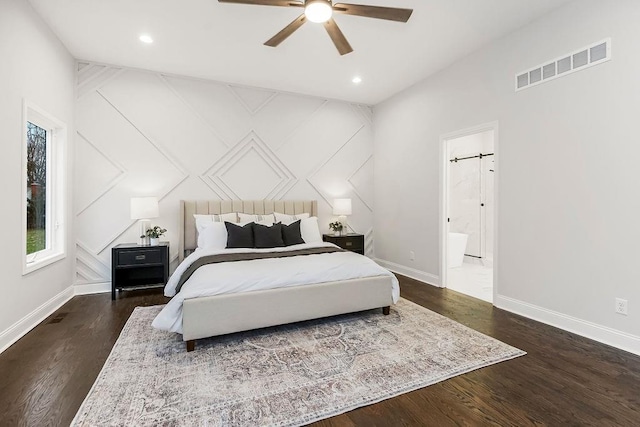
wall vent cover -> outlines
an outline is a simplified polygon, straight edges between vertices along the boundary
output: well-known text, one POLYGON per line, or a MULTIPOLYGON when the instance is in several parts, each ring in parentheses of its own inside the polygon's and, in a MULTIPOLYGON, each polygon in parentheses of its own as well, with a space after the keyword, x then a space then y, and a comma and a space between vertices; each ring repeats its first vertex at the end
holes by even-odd
POLYGON ((611 58, 611 39, 606 39, 562 56, 554 60, 548 61, 540 65, 516 74, 515 79, 515 90, 518 91, 529 88, 548 81, 609 61, 611 58))

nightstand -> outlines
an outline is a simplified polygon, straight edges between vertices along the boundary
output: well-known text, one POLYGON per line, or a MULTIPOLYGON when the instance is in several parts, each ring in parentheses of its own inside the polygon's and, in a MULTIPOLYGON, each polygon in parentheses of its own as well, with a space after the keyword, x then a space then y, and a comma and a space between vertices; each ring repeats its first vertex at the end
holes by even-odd
POLYGON ((323 234, 323 241, 332 243, 344 249, 364 255, 364 235, 360 234, 351 233, 346 235, 338 236, 323 234))
POLYGON ((139 288, 147 288, 151 287, 164 286, 168 280, 169 272, 169 242, 162 242, 157 246, 143 246, 135 244, 120 244, 112 248, 112 300, 115 300, 116 290, 129 290, 139 288))

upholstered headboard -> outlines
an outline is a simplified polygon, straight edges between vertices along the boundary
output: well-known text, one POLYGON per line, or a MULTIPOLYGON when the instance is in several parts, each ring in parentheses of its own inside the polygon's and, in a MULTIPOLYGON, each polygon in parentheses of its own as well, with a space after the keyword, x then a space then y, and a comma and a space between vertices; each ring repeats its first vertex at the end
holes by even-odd
POLYGON ((274 200, 237 201, 225 200, 213 200, 209 201, 180 201, 180 221, 181 227, 179 241, 179 261, 182 261, 188 252, 195 250, 197 246, 197 237, 195 223, 194 214, 220 214, 236 212, 251 214, 269 214, 274 212, 278 212, 292 215, 304 213, 308 213, 312 216, 317 216, 317 201, 313 200, 288 201, 274 200))

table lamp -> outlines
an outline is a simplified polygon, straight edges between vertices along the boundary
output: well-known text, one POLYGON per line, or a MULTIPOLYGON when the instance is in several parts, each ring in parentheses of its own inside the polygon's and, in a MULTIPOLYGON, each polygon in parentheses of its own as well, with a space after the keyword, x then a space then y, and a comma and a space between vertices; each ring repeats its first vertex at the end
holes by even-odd
POLYGON ((140 236, 145 236, 142 241, 142 244, 147 244, 148 240, 146 237, 146 231, 150 226, 150 219, 159 217, 159 206, 157 197, 137 197, 135 198, 131 198, 131 219, 139 220, 140 226, 140 236))
POLYGON ((343 225, 344 234, 348 234, 348 230, 347 215, 352 215, 352 202, 350 198, 344 199, 334 199, 333 210, 333 214, 338 216, 338 221, 342 223, 343 225))

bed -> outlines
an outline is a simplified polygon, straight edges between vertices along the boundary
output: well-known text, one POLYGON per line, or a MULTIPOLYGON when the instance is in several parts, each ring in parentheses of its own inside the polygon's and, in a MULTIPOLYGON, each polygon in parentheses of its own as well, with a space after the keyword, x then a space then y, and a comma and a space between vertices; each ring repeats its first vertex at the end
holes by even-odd
MULTIPOLYGON (((345 280, 329 280, 302 278, 307 284, 299 285, 292 276, 297 275, 298 264, 286 263, 269 259, 261 261, 278 270, 283 265, 283 280, 288 280, 288 286, 261 290, 237 291, 207 296, 197 290, 203 281, 203 276, 188 279, 154 322, 154 327, 180 333, 188 351, 194 351, 196 340, 216 336, 249 330, 377 308, 381 308, 383 314, 389 314, 390 306, 399 298, 399 287, 395 276, 361 255, 348 253, 314 257, 296 257, 296 263, 313 263, 313 268, 322 269, 326 258, 337 257, 354 266, 345 280), (181 317, 173 319, 175 326, 171 328, 168 321, 160 319, 163 312, 172 310, 181 317), (368 277, 350 277, 364 275, 368 277)), ((264 215, 276 212, 292 215, 307 213, 313 217, 317 216, 317 201, 225 201, 215 200, 211 201, 180 201, 180 207, 179 266, 174 275, 193 259, 197 258, 202 251, 193 253, 197 247, 197 235, 194 214, 217 215, 236 212, 258 215, 264 215)), ((235 262, 216 266, 219 275, 226 276, 230 271, 250 277, 246 264, 235 262)), ((327 247, 334 246, 328 243, 299 246, 327 247)), ((300 264, 300 275, 307 275, 305 264, 300 264)), ((172 296, 168 283, 165 294, 172 296)))

